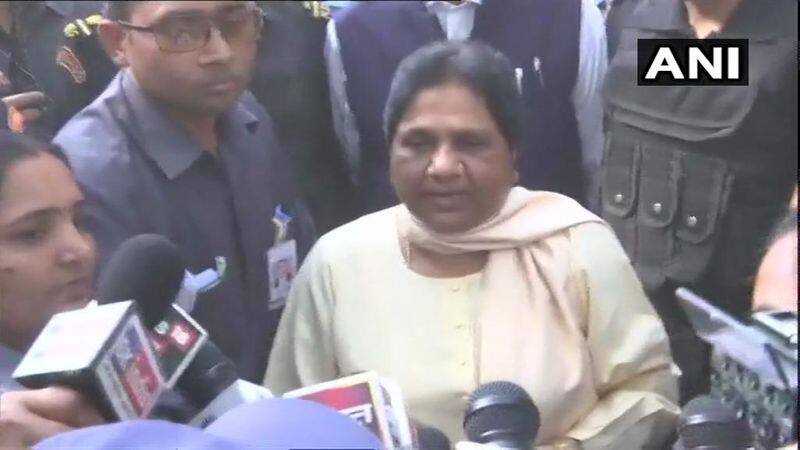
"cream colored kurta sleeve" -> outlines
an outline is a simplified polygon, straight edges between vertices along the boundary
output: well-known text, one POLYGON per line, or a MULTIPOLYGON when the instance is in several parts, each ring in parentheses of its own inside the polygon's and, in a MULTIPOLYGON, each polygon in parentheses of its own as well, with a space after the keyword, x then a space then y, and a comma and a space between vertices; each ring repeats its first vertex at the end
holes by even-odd
POLYGON ((679 410, 676 404, 678 400, 677 378, 679 371, 673 363, 666 333, 662 323, 646 297, 632 267, 619 242, 607 226, 597 223, 575 226, 570 232, 576 273, 586 295, 587 313, 587 342, 592 360, 593 379, 600 401, 566 435, 582 441, 584 448, 660 448, 674 431, 679 410))
POLYGON ((323 246, 318 243, 307 256, 294 281, 272 348, 264 385, 277 395, 304 386, 337 378, 337 373, 332 335, 333 292, 328 267, 322 256, 323 246))

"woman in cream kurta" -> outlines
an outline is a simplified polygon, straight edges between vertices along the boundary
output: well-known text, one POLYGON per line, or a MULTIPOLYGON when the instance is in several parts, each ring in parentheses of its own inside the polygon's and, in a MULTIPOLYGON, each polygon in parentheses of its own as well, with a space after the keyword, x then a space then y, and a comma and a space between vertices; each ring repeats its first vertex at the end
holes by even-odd
POLYGON ((598 218, 564 195, 513 188, 513 137, 501 116, 484 99, 496 93, 465 73, 453 81, 452 72, 499 68, 501 83, 512 82, 513 72, 495 52, 479 45, 447 43, 420 50, 401 65, 392 87, 409 98, 387 105, 392 179, 403 204, 356 220, 325 235, 312 250, 295 279, 273 347, 265 384, 277 393, 371 369, 399 383, 413 420, 441 429, 453 441, 464 440, 462 423, 467 397, 479 384, 502 379, 524 386, 542 414, 536 444, 545 445, 570 437, 587 448, 638 448, 661 446, 671 433, 678 413, 676 375, 663 326, 646 298, 623 251, 610 229, 598 218), (417 268, 423 251, 444 255, 484 255, 479 270, 448 277, 423 275, 417 268), (414 77, 415 72, 428 70, 440 63, 444 76, 414 77), (467 69, 451 65, 460 58, 486 60, 467 69), (404 81, 413 85, 416 78, 428 80, 416 89, 402 89, 404 81), (396 122, 392 122, 392 106, 400 104, 396 122))

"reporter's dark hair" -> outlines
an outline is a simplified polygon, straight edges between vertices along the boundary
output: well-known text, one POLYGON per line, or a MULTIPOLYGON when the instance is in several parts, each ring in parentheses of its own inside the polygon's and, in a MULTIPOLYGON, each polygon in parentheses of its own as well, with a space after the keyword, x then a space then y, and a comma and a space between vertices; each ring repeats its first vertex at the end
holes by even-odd
POLYGON ((2 187, 9 168, 17 162, 43 154, 49 154, 54 156, 69 167, 67 159, 62 152, 60 148, 53 144, 47 143, 34 138, 17 133, 5 130, 0 130, 0 187, 2 187))
POLYGON ((511 63, 502 53, 485 44, 476 42, 436 42, 416 50, 401 62, 394 76, 384 111, 384 130, 388 145, 391 145, 399 122, 407 108, 422 90, 451 81, 463 82, 485 101, 489 111, 511 148, 515 148, 519 138, 521 114, 521 98, 517 86, 515 73, 511 63))

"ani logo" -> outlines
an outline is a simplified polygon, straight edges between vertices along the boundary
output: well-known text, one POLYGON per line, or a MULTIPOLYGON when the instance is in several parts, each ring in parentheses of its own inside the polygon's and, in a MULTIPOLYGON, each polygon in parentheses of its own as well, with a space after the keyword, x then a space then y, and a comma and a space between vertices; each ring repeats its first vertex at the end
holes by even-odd
POLYGON ((638 85, 748 85, 748 44, 746 39, 638 39, 638 85))

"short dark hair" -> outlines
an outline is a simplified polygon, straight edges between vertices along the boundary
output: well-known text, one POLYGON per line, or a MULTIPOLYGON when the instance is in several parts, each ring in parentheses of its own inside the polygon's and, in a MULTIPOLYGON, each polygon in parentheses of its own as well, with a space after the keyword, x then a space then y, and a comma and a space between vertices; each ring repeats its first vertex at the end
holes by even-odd
POLYGON ((399 122, 406 109, 422 90, 451 81, 463 82, 485 101, 489 111, 507 141, 512 148, 516 147, 519 137, 521 114, 521 97, 518 90, 514 71, 511 62, 503 54, 486 44, 475 42, 436 42, 416 50, 401 62, 394 76, 384 111, 384 130, 388 144, 391 145, 399 122))
POLYGON ((22 160, 44 154, 49 154, 54 156, 63 162, 69 167, 67 160, 60 148, 52 144, 41 141, 37 139, 9 131, 5 130, 0 130, 0 188, 3 185, 9 169, 13 164, 22 160))
POLYGON ((138 2, 134 0, 118 0, 116 1, 112 0, 105 2, 104 16, 110 20, 119 21, 128 21, 130 18, 133 5, 138 2))

